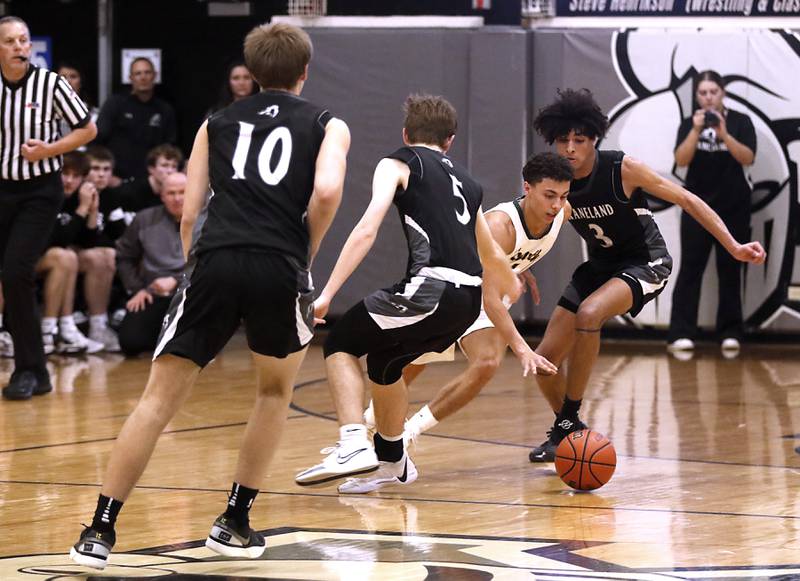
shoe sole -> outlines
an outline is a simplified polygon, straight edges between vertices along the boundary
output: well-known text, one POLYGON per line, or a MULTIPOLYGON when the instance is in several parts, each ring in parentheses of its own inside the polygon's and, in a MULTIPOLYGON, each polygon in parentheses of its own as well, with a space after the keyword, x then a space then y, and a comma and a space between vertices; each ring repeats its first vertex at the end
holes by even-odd
POLYGON ((70 551, 70 559, 78 564, 100 570, 105 569, 108 561, 85 555, 79 552, 73 547, 70 551))
POLYGON ((230 557, 254 559, 259 557, 266 551, 266 545, 262 546, 242 547, 236 547, 224 544, 216 540, 209 536, 206 540, 205 545, 207 548, 223 556, 230 557))
POLYGON ((378 464, 373 467, 364 469, 357 471, 344 473, 332 474, 329 473, 320 478, 312 480, 305 480, 301 481, 295 478, 295 483, 300 486, 308 486, 327 483, 343 478, 375 472, 378 468, 378 464))
POLYGON ((378 483, 377 483, 372 487, 368 489, 350 490, 342 490, 340 486, 337 490, 340 494, 350 495, 353 494, 366 494, 377 491, 389 486, 407 486, 415 482, 418 478, 418 474, 414 474, 413 478, 409 476, 406 481, 401 481, 396 478, 378 483))

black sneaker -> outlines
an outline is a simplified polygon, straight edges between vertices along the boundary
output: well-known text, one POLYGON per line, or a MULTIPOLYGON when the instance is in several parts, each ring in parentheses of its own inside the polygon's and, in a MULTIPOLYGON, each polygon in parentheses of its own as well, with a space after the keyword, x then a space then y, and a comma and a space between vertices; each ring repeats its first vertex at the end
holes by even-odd
POLYGON ((553 462, 555 458, 555 451, 558 444, 551 439, 553 431, 551 428, 547 433, 547 439, 529 453, 529 461, 533 463, 540 463, 553 462))
POLYGON ((72 548, 70 552, 70 558, 78 564, 102 570, 106 567, 108 558, 112 548, 115 543, 115 532, 103 533, 89 527, 85 527, 78 541, 72 548))
POLYGON ((555 452, 558 445, 564 437, 573 432, 584 429, 587 427, 581 420, 577 419, 574 421, 564 418, 557 418, 553 426, 547 433, 547 440, 532 450, 529 454, 529 461, 535 463, 553 462, 555 458, 555 452))
POLYGON ((224 556, 255 559, 261 556, 267 547, 263 535, 251 529, 249 525, 241 526, 234 519, 221 514, 215 521, 205 543, 206 547, 224 556))

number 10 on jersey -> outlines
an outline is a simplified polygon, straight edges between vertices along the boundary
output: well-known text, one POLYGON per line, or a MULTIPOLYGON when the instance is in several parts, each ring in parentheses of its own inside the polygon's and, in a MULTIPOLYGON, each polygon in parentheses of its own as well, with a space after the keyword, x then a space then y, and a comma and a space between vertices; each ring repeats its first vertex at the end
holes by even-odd
MULTIPOLYGON (((285 177, 288 172, 292 149, 292 138, 289 129, 283 125, 273 129, 267 136, 259 152, 257 160, 258 171, 261 178, 267 185, 276 185, 285 177), (274 170, 270 165, 275 148, 280 141, 281 151, 280 157, 274 170)), ((250 149, 255 125, 239 121, 239 133, 232 161, 234 171, 232 179, 245 179, 245 167, 250 149)))

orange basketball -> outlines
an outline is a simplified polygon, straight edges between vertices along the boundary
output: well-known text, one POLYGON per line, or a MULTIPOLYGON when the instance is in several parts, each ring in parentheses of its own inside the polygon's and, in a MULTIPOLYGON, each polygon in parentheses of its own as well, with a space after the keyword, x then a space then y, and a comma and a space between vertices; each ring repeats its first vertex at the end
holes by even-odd
POLYGON ((602 486, 610 480, 616 467, 616 454, 614 446, 608 438, 600 433, 591 429, 585 429, 571 433, 560 442, 555 452, 555 468, 561 479, 572 488, 579 490, 593 490, 602 486))

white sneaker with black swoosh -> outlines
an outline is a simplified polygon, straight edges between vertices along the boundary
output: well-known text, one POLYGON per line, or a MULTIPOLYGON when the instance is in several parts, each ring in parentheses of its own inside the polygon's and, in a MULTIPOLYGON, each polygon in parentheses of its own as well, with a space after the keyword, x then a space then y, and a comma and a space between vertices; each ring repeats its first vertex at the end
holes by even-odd
POLYGON ((378 490, 386 486, 397 485, 408 485, 416 481, 418 474, 416 467, 408 455, 404 454, 403 458, 397 462, 381 462, 376 472, 372 475, 362 478, 352 478, 339 485, 338 492, 344 494, 364 494, 378 490))
POLYGON ((351 440, 339 440, 335 446, 322 449, 321 453, 327 455, 322 462, 310 468, 299 473, 295 477, 295 482, 302 486, 325 483, 339 478, 372 472, 378 469, 378 461, 372 443, 365 439, 359 438, 351 440))

